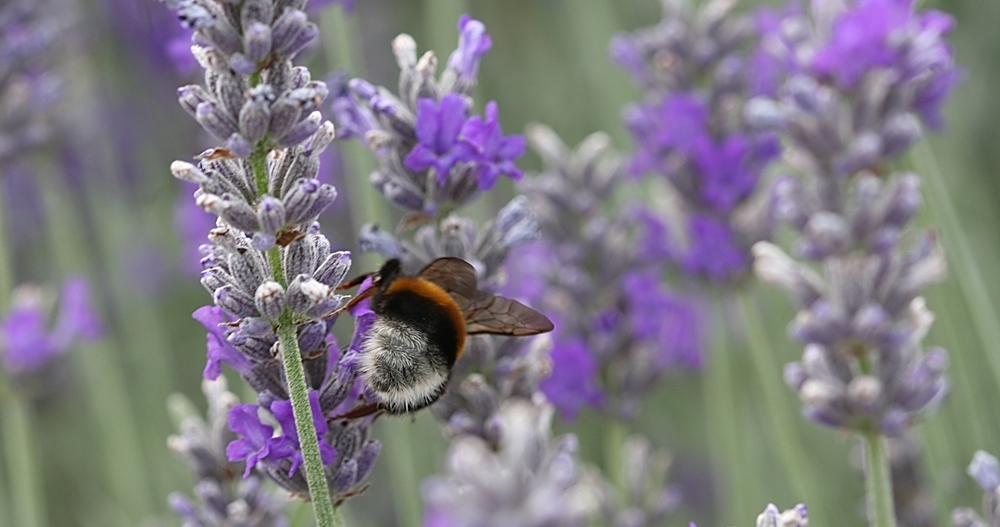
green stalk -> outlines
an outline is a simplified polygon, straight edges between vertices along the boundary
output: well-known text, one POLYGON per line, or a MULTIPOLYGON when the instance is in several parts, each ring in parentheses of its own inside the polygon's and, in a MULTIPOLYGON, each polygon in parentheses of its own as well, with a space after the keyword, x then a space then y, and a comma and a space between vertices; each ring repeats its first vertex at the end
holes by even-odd
POLYGON ((724 310, 722 304, 725 300, 720 294, 714 298, 714 314, 715 342, 710 354, 704 382, 709 440, 709 446, 719 479, 721 509, 720 524, 737 524, 749 512, 747 492, 740 483, 746 481, 740 445, 739 416, 735 404, 734 381, 731 369, 732 353, 724 310))
POLYGON ((870 522, 871 527, 896 527, 890 471, 884 440, 878 432, 867 432, 863 434, 865 442, 865 483, 870 522))
POLYGON ((769 340, 758 314, 758 307, 754 301, 752 290, 748 289, 741 294, 739 298, 751 358, 766 399, 766 410, 770 433, 776 441, 776 453, 795 492, 800 495, 800 499, 810 507, 810 515, 816 518, 824 518, 820 511, 821 495, 812 483, 817 480, 810 468, 806 453, 800 440, 795 431, 797 422, 793 417, 795 412, 788 404, 790 391, 785 389, 779 365, 775 359, 775 348, 769 340))
POLYGON ((291 319, 291 315, 286 312, 277 331, 281 347, 281 353, 301 449, 306 477, 318 527, 334 527, 343 525, 342 519, 333 506, 322 460, 319 448, 319 442, 313 421, 305 375, 298 344, 296 326, 291 319))
POLYGON ((45 502, 41 479, 41 473, 33 436, 33 421, 31 403, 8 389, 3 398, 3 428, 4 448, 11 477, 11 501, 13 516, 16 525, 23 527, 41 527, 46 525, 44 505, 45 502))

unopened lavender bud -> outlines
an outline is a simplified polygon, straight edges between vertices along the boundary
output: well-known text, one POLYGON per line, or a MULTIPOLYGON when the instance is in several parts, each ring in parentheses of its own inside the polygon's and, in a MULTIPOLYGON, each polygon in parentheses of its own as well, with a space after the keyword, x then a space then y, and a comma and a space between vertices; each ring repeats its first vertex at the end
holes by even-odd
POLYGON ((318 256, 315 245, 306 237, 302 237, 288 245, 284 250, 283 259, 283 263, 286 276, 291 277, 303 274, 311 277, 314 270, 316 269, 318 256))
POLYGON ((197 105, 195 114, 195 118, 204 129, 218 138, 224 140, 234 133, 238 132, 238 126, 234 119, 211 102, 202 102, 197 105))
POLYGON ((237 330, 233 335, 241 335, 245 337, 254 337, 261 338, 273 335, 273 329, 270 322, 263 318, 257 317, 246 317, 240 320, 237 330))
POLYGON ((760 97, 755 97, 746 103, 744 110, 744 117, 749 125, 754 128, 760 130, 771 130, 779 128, 784 125, 785 117, 784 112, 780 104, 771 99, 760 97))
POLYGON ((181 180, 197 184, 204 183, 209 178, 196 166, 187 162, 177 160, 171 163, 170 170, 174 177, 181 180))
POLYGON ((308 143, 308 150, 310 154, 317 155, 323 152, 332 142, 336 137, 334 124, 329 121, 324 121, 308 143))
POLYGON ((254 73, 256 69, 256 63, 245 55, 241 53, 235 53, 229 57, 228 64, 230 69, 241 75, 250 75, 254 73))
POLYGON ((758 242, 752 248, 754 259, 754 271, 761 280, 779 285, 787 291, 796 305, 802 307, 808 307, 819 298, 823 287, 821 278, 811 270, 793 260, 777 246, 768 242, 758 242))
POLYGON ((318 110, 329 95, 329 89, 324 82, 316 81, 308 81, 305 86, 293 90, 286 95, 290 100, 297 101, 304 112, 312 112, 318 110))
POLYGON ((287 299, 289 309, 296 313, 305 314, 323 302, 332 295, 332 289, 328 286, 317 281, 306 274, 300 274, 293 279, 289 285, 287 299))
POLYGON ((341 283, 349 270, 351 265, 350 252, 346 251, 338 251, 328 255, 326 259, 316 270, 312 275, 315 279, 331 287, 335 287, 341 283))
POLYGON ((923 133, 923 129, 918 119, 913 115, 909 113, 903 113, 890 118, 886 123, 881 132, 883 139, 883 154, 887 157, 895 157, 900 155, 906 151, 912 145, 922 137, 923 133))
POLYGON ((310 114, 307 118, 300 121, 291 127, 288 131, 279 141, 279 146, 288 147, 298 145, 309 139, 319 130, 322 119, 322 114, 317 111, 310 114))
POLYGON ((230 285, 226 285, 218 289, 214 292, 213 299, 215 304, 231 315, 238 318, 256 316, 259 314, 257 310, 253 299, 249 295, 230 285))
POLYGON ((802 386, 800 392, 800 397, 806 405, 819 407, 832 404, 842 399, 845 395, 843 385, 831 381, 816 379, 808 379, 802 386))
POLYGON ((271 280, 264 282, 257 288, 254 299, 255 304, 261 315, 268 319, 273 321, 279 319, 285 308, 285 292, 280 284, 271 280))
POLYGON ((266 101, 251 99, 244 104, 239 113, 239 123, 240 129, 244 137, 251 143, 256 143, 268 133, 271 117, 270 108, 266 101))
POLYGON ((251 247, 258 251, 264 252, 274 247, 277 241, 276 235, 268 232, 259 231, 254 233, 251 239, 251 247))
POLYGON ((299 36, 307 27, 309 23, 306 14, 300 10, 286 10, 272 25, 273 36, 272 34, 273 49, 278 53, 283 55, 287 55, 286 50, 290 49, 295 43, 299 36))
POLYGON ((989 493, 993 493, 1000 485, 1000 462, 992 455, 979 449, 975 454, 967 469, 967 473, 974 479, 984 492, 989 493))
POLYGON ((851 235, 849 227, 843 217, 837 214, 824 211, 820 211, 812 215, 805 227, 803 241, 803 245, 799 248, 805 258, 818 259, 831 254, 840 254, 850 249, 851 235))
POLYGON ((850 144, 843 158, 840 160, 838 169, 841 174, 849 174, 863 168, 871 166, 881 159, 883 145, 882 138, 876 133, 870 132, 858 135, 850 144))
POLYGON ((209 101, 210 96, 201 85, 189 85, 178 88, 178 100, 182 108, 189 113, 192 117, 196 117, 198 105, 205 102, 209 101))
POLYGON ((320 190, 322 185, 317 179, 302 179, 294 182, 288 192, 284 194, 282 200, 285 207, 288 223, 298 223, 308 219, 307 215, 319 198, 320 190))
POLYGON ((305 179, 315 179, 318 174, 320 163, 317 155, 307 155, 303 154, 294 155, 295 161, 288 169, 284 175, 284 179, 279 181, 277 178, 274 182, 275 188, 280 188, 282 197, 286 195, 297 181, 305 179))
POLYGON ((228 55, 242 50, 242 42, 239 34, 230 22, 223 17, 218 17, 213 24, 202 28, 198 30, 198 34, 221 52, 228 55))
POLYGON ((794 389, 794 390, 799 391, 808 378, 808 374, 804 371, 801 365, 797 363, 787 363, 783 370, 783 378, 786 384, 794 389))
POLYGON ((784 527, 779 523, 780 517, 780 512, 774 504, 768 504, 764 512, 757 517, 756 523, 756 527, 784 527))
POLYGON ((337 194, 335 187, 327 184, 322 184, 318 189, 316 198, 309 208, 304 211, 301 217, 298 221, 308 221, 316 218, 336 200, 337 194))
POLYGON ((882 395, 882 383, 875 377, 868 375, 860 375, 851 380, 847 390, 847 395, 848 399, 852 404, 861 409, 868 415, 874 415, 879 409, 879 405, 882 395))
POLYGON ((252 152, 253 146, 248 139, 239 133, 233 133, 226 141, 226 148, 231 151, 234 156, 241 158, 248 158, 252 152))
POLYGON ((287 56, 291 57, 295 55, 319 36, 319 29, 317 25, 311 22, 309 22, 306 26, 287 47, 281 50, 280 53, 287 56))
POLYGON ((405 70, 414 67, 417 61, 417 45, 414 39, 409 35, 404 33, 399 35, 392 40, 392 50, 398 65, 401 70, 405 70))
POLYGON ((356 456, 357 466, 358 464, 355 484, 359 483, 365 479, 373 468, 381 450, 381 443, 376 440, 368 440, 364 445, 356 456))
POLYGON ((284 135, 298 122, 302 112, 301 106, 296 102, 285 97, 282 97, 271 106, 271 115, 268 130, 273 137, 280 137, 284 135))
POLYGON ((300 349, 303 354, 308 354, 325 348, 326 327, 326 323, 322 321, 316 321, 299 326, 298 339, 300 349))
POLYGON ((263 259, 258 252, 254 251, 243 250, 237 252, 231 253, 228 259, 229 270, 236 282, 245 291, 250 292, 255 291, 267 275, 267 269, 263 259))
POLYGON ((867 304, 855 314, 852 323, 853 329, 857 337, 867 342, 877 342, 887 334, 892 328, 892 321, 887 313, 881 306, 874 303, 867 304))
POLYGON ((896 408, 888 410, 884 413, 878 427, 886 437, 899 437, 908 429, 911 423, 910 413, 901 409, 896 408))
POLYGON ((244 0, 241 7, 240 14, 241 25, 245 30, 255 24, 261 24, 266 25, 272 22, 274 14, 274 2, 271 0, 244 0))
POLYGON ((281 201, 269 195, 264 195, 261 199, 257 206, 257 214, 262 230, 269 233, 275 233, 284 227, 286 216, 284 207, 281 201))
POLYGON ((253 232, 261 229, 255 212, 251 206, 244 200, 230 194, 226 194, 221 197, 223 202, 220 216, 227 222, 237 228, 245 232, 253 232))
POLYGON ((907 173, 893 180, 887 187, 886 192, 890 195, 885 217, 885 222, 897 227, 903 227, 910 221, 920 208, 922 204, 922 197, 920 189, 920 181, 918 175, 911 173, 907 173))
POLYGON ((787 94, 799 109, 809 113, 815 113, 819 111, 820 107, 820 102, 818 98, 818 94, 820 90, 818 83, 812 78, 804 76, 797 76, 787 81, 784 88, 787 94))
POLYGON ((177 10, 176 15, 180 21, 182 26, 191 29, 200 29, 212 25, 215 21, 215 16, 203 6, 193 2, 181 4, 177 10))
POLYGON ((293 68, 289 84, 289 89, 293 90, 304 87, 311 82, 311 75, 308 68, 300 66, 293 68))
POLYGON ((217 49, 213 47, 209 47, 209 43, 205 42, 201 42, 201 40, 196 33, 193 40, 197 43, 191 47, 191 53, 202 68, 209 72, 217 72, 226 70, 228 64, 225 56, 217 49))
POLYGON ((224 200, 218 195, 207 193, 196 194, 195 201, 197 206, 212 214, 221 215, 225 204, 224 200))
POLYGON ((353 487, 357 478, 358 466, 355 459, 347 459, 337 470, 333 478, 331 486, 333 491, 338 494, 345 493, 353 487))
POLYGON ((534 239, 539 236, 539 227, 536 215, 530 206, 525 196, 517 196, 497 213, 496 227, 503 235, 503 244, 508 247, 512 247, 534 239))
POLYGON ((376 224, 369 223, 362 226, 359 236, 359 247, 362 252, 375 252, 387 258, 396 258, 401 257, 404 253, 404 248, 394 236, 378 227, 376 224))

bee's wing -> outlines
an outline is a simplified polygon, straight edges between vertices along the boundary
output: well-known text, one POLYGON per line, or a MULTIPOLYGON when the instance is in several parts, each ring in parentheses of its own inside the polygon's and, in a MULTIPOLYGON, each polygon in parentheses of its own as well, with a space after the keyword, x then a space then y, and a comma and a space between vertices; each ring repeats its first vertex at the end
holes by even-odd
POLYGON ((550 320, 542 314, 514 300, 478 290, 475 271, 471 264, 459 258, 448 257, 436 259, 429 264, 419 273, 419 277, 440 286, 454 299, 465 316, 467 333, 471 335, 485 333, 521 336, 548 332, 554 328, 550 320))
POLYGON ((438 285, 448 293, 456 302, 461 310, 465 312, 467 307, 477 295, 478 291, 475 269, 467 262, 459 258, 445 257, 433 261, 420 271, 418 277, 438 285))
POLYGON ((515 300, 482 291, 478 291, 472 302, 468 305, 465 311, 467 334, 474 334, 486 333, 519 336, 532 335, 552 331, 554 326, 546 316, 526 306, 515 300))

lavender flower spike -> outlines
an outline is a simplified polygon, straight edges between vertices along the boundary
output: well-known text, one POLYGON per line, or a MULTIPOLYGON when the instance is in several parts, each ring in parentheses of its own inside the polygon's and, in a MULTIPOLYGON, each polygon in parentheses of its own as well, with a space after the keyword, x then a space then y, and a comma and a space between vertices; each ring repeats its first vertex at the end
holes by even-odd
POLYGON ((425 525, 437 527, 455 527, 468 525, 506 527, 574 526, 583 524, 596 513, 598 489, 581 469, 575 457, 576 439, 569 436, 553 441, 550 437, 550 422, 554 409, 542 400, 512 399, 505 401, 498 413, 502 439, 497 449, 475 436, 463 436, 453 442, 447 455, 447 474, 430 478, 423 483, 422 492, 426 506, 425 525))
POLYGON ((398 96, 382 86, 374 86, 362 79, 347 80, 339 77, 333 87, 332 109, 335 121, 347 132, 341 137, 361 140, 379 157, 379 167, 371 175, 372 184, 392 203, 404 209, 433 216, 444 207, 459 207, 471 202, 483 190, 490 190, 501 174, 519 180, 522 173, 513 163, 524 154, 524 138, 518 135, 504 136, 500 125, 496 102, 487 103, 484 117, 470 115, 472 104, 471 98, 480 60, 491 48, 492 42, 482 22, 465 15, 459 21, 459 48, 450 56, 446 70, 436 78, 437 58, 431 51, 418 58, 416 42, 408 35, 400 35, 393 41, 393 49, 401 71, 398 96))
POLYGON ((753 98, 776 90, 771 78, 784 72, 759 64, 766 36, 755 33, 751 17, 734 12, 735 3, 717 0, 708 3, 697 13, 688 12, 681 2, 665 2, 664 18, 658 25, 615 37, 611 43, 612 56, 645 91, 643 100, 625 109, 624 120, 637 145, 628 170, 636 176, 652 173, 667 180, 681 210, 671 218, 647 213, 648 237, 660 247, 658 254, 688 275, 715 283, 733 285, 743 280, 750 266, 749 247, 756 241, 769 239, 773 227, 766 193, 760 191, 765 170, 780 154, 780 144, 773 130, 748 117, 753 98), (681 232, 681 236, 664 237, 667 232, 681 232))
MULTIPOLYGON (((187 523, 209 527, 224 527, 232 525, 244 525, 258 527, 284 527, 288 521, 284 510, 287 499, 264 488, 260 476, 255 474, 249 477, 249 469, 241 482, 235 477, 243 471, 227 459, 225 453, 226 446, 235 436, 226 425, 227 415, 239 402, 236 396, 227 390, 225 378, 212 381, 204 380, 201 387, 208 401, 207 420, 192 414, 184 416, 180 424, 180 434, 172 436, 167 441, 168 447, 186 461, 196 480, 194 500, 181 493, 170 494, 169 501, 172 509, 187 523)), ((191 405, 176 394, 170 403, 177 410, 191 405)))

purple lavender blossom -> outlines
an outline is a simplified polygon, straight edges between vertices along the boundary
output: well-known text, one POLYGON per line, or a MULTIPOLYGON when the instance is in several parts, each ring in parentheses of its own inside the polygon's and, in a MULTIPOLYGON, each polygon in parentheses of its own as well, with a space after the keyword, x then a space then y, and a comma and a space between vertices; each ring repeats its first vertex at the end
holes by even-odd
MULTIPOLYGON (((802 361, 786 366, 785 379, 799 394, 806 417, 830 427, 899 437, 924 413, 934 408, 947 390, 947 354, 940 348, 924 349, 921 342, 934 318, 920 295, 923 288, 944 278, 945 258, 933 231, 911 232, 909 225, 921 206, 919 177, 908 173, 875 174, 875 170, 906 151, 923 133, 920 121, 932 127, 942 99, 935 100, 934 107, 920 105, 918 94, 933 84, 936 90, 958 78, 949 45, 942 39, 950 29, 950 19, 937 12, 916 13, 907 0, 859 0, 834 13, 829 31, 814 30, 786 38, 791 56, 804 60, 782 86, 777 100, 762 98, 757 101, 780 116, 796 168, 808 181, 784 177, 774 187, 776 213, 800 234, 795 242, 796 256, 823 264, 821 274, 792 259, 775 246, 760 242, 754 249, 758 276, 786 288, 800 312, 789 329, 792 337, 807 345, 802 361)), ((811 27, 805 14, 793 14, 788 26, 811 27)), ((830 16, 814 14, 814 25, 821 25, 830 16)))
POLYGON ((659 244, 663 238, 643 238, 640 230, 646 223, 644 213, 604 211, 605 204, 613 199, 626 166, 611 149, 608 137, 602 134, 591 135, 574 151, 570 151, 553 131, 536 124, 528 131, 528 139, 546 163, 544 173, 526 179, 521 186, 537 213, 543 242, 529 249, 530 263, 518 252, 512 260, 515 291, 526 289, 516 282, 523 277, 543 283, 533 287, 538 308, 559 322, 557 334, 553 336, 553 375, 541 387, 565 417, 572 418, 583 406, 598 406, 613 416, 625 418, 636 416, 642 398, 668 373, 680 368, 697 368, 701 365, 702 338, 698 311, 692 301, 664 287, 656 265, 666 248, 659 244))
POLYGON ((524 136, 514 135, 504 137, 499 121, 497 106, 495 101, 491 101, 486 104, 484 112, 485 120, 478 116, 472 116, 461 131, 467 142, 477 154, 477 174, 480 190, 492 189, 500 175, 506 175, 519 182, 524 175, 513 162, 525 154, 526 144, 524 136))
MULTIPOLYGON (((338 196, 334 187, 319 180, 321 155, 334 139, 333 125, 318 112, 329 91, 325 83, 312 80, 307 68, 293 66, 292 59, 315 39, 319 31, 303 11, 305 4, 258 0, 236 4, 220 1, 163 0, 177 15, 183 25, 194 30, 191 50, 205 71, 205 85, 189 85, 178 89, 179 104, 208 132, 225 144, 197 156, 196 163, 175 160, 170 169, 177 179, 198 185, 193 197, 197 206, 218 218, 200 249, 201 281, 216 305, 198 310, 194 315, 209 331, 205 378, 218 378, 224 363, 235 369, 257 394, 258 403, 280 424, 281 434, 259 419, 257 406, 238 406, 228 421, 236 435, 228 446, 229 459, 247 460, 246 476, 252 469, 265 474, 294 495, 311 496, 304 471, 323 470, 326 482, 312 496, 318 504, 332 496, 338 502, 356 494, 379 454, 379 442, 366 438, 373 418, 329 420, 352 409, 365 389, 357 374, 357 347, 341 350, 331 331, 346 297, 335 292, 351 267, 350 253, 334 250, 316 221, 338 196), (296 423, 289 399, 308 397, 314 420, 296 423), (325 467, 301 467, 306 447, 318 448, 325 467), (315 429, 318 441, 299 435, 295 425, 315 429), (285 368, 284 362, 295 360, 300 371, 285 368)), ((356 330, 365 331, 365 320, 356 318, 356 330)))
POLYGON ((16 377, 39 371, 54 359, 68 351, 76 342, 97 340, 103 335, 103 329, 89 301, 89 287, 83 278, 70 278, 64 284, 60 294, 58 311, 54 323, 49 323, 50 318, 44 295, 41 291, 29 286, 22 286, 15 291, 11 307, 0 323, 0 344, 3 365, 9 374, 16 377))
MULTIPOLYGON (((660 25, 615 37, 611 44, 611 54, 645 90, 644 100, 625 109, 625 122, 636 143, 629 170, 635 176, 652 172, 665 178, 679 199, 680 213, 671 218, 660 218, 658 222, 680 223, 689 240, 664 240, 660 245, 670 244, 671 261, 688 275, 722 284, 738 284, 748 269, 750 246, 756 241, 769 238, 771 229, 770 216, 758 195, 765 169, 781 154, 776 134, 744 118, 745 108, 754 96, 773 92, 786 73, 784 62, 762 50, 764 37, 755 38, 749 17, 731 12, 732 6, 714 2, 695 15, 678 7, 668 8, 660 25)), ((773 31, 775 20, 758 14, 760 28, 773 31)), ((654 231, 666 233, 671 229, 655 226, 654 231)))
POLYGON ((483 23, 466 15, 459 20, 459 48, 452 54, 441 77, 435 77, 437 59, 431 51, 418 58, 416 42, 408 35, 400 35, 393 41, 393 49, 401 71, 398 96, 382 86, 374 86, 362 79, 336 82, 331 106, 334 117, 342 131, 341 139, 360 139, 378 156, 379 167, 371 176, 372 183, 392 203, 404 209, 433 216, 446 205, 457 208, 469 203, 482 191, 491 189, 500 175, 506 175, 516 180, 522 175, 514 163, 524 152, 524 139, 519 135, 503 136, 495 101, 486 105, 485 116, 468 116, 479 63, 493 45, 483 23))
POLYGON ((56 103, 60 93, 62 81, 50 71, 57 63, 61 46, 65 41, 67 21, 60 18, 64 15, 53 2, 12 1, 0 8, 0 52, 3 58, 3 74, 0 80, 0 165, 5 165, 11 160, 48 141, 55 131, 56 113, 59 107, 56 103))
POLYGON ((559 411, 562 418, 571 421, 575 419, 580 409, 584 407, 601 408, 604 403, 604 394, 597 382, 599 364, 585 342, 580 337, 571 337, 564 341, 554 338, 550 357, 552 361, 552 374, 541 383, 539 388, 559 411))
MULTIPOLYGON (((253 405, 240 405, 237 397, 227 390, 225 378, 212 381, 203 381, 202 388, 208 401, 207 420, 198 415, 184 415, 180 425, 180 434, 171 436, 166 444, 187 462, 197 481, 194 500, 180 493, 173 493, 169 498, 171 508, 184 520, 192 524, 216 527, 231 525, 244 525, 258 527, 283 527, 288 524, 283 509, 287 500, 265 489, 259 476, 251 474, 251 463, 247 464, 242 480, 235 479, 240 467, 227 459, 226 451, 235 438, 226 422, 238 409, 257 408, 253 405)), ((250 442, 264 443, 274 429, 265 425, 254 434, 238 424, 235 428, 246 431, 248 438, 242 448, 251 449, 250 442)), ((176 409, 192 406, 189 402, 180 403, 181 395, 173 395, 172 407, 176 409)))
POLYGON ((444 184, 453 166, 458 162, 468 162, 471 158, 471 152, 468 143, 459 140, 459 135, 465 125, 467 118, 466 102, 460 95, 448 94, 442 98, 438 105, 433 99, 422 99, 418 101, 416 133, 419 142, 403 161, 406 168, 415 171, 424 171, 432 167, 435 168, 438 185, 444 184))

